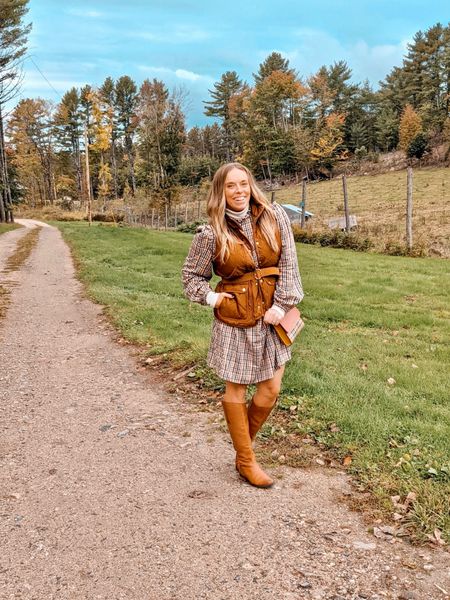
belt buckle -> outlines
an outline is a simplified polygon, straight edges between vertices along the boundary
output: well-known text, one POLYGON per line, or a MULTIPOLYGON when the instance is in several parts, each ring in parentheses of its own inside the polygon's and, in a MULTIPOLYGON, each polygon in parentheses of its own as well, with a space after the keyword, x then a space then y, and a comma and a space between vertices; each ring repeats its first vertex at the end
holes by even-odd
POLYGON ((261 274, 261 270, 259 268, 255 270, 255 277, 258 281, 259 280, 262 278, 260 272, 261 274))

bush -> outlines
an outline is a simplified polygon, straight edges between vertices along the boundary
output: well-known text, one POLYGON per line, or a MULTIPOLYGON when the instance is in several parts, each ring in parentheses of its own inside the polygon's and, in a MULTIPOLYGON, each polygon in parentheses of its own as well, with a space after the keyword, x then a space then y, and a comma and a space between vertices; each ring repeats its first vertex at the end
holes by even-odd
MULTIPOLYGON (((110 212, 108 213, 93 213, 92 216, 92 221, 103 222, 122 222, 124 219, 124 214, 115 214, 110 212)), ((84 220, 88 220, 88 216, 84 216, 84 220)))
POLYGON ((397 242, 389 241, 384 245, 383 253, 393 256, 408 256, 416 258, 419 258, 427 256, 427 251, 426 246, 422 243, 415 244, 409 252, 407 245, 397 242))
POLYGON ((421 159, 428 147, 428 143, 427 139, 423 133, 418 133, 413 139, 410 143, 407 149, 407 158, 416 158, 421 159))
POLYGON ((206 223, 203 221, 196 221, 192 223, 183 223, 181 224, 177 227, 177 231, 187 233, 196 233, 197 229, 200 225, 204 225, 206 223))
POLYGON ((357 251, 368 251, 373 245, 370 239, 362 237, 356 233, 346 233, 339 230, 332 230, 324 232, 313 232, 309 230, 294 226, 293 229, 295 241, 300 243, 313 244, 338 248, 349 249, 357 251))

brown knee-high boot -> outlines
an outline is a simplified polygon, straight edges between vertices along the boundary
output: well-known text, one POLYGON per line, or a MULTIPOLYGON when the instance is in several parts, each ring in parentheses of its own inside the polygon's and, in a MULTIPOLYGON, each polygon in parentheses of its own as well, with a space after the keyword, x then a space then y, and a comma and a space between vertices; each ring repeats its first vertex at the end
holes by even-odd
POLYGON ((271 406, 260 406, 255 403, 253 399, 248 409, 249 432, 252 441, 254 441, 257 433, 265 422, 269 416, 273 409, 277 400, 277 397, 274 402, 271 406))
POLYGON ((273 486, 273 481, 261 468, 256 461, 249 432, 249 425, 247 413, 247 408, 245 403, 222 402, 223 408, 233 445, 236 451, 236 457, 238 465, 238 471, 249 483, 257 487, 266 488, 273 486))
MULTIPOLYGON (((260 406, 255 404, 253 397, 251 403, 248 408, 247 413, 249 425, 249 434, 252 442, 254 441, 258 432, 269 416, 275 405, 278 398, 275 399, 274 403, 270 406, 260 406)), ((239 470, 238 456, 236 454, 236 469, 239 470)))

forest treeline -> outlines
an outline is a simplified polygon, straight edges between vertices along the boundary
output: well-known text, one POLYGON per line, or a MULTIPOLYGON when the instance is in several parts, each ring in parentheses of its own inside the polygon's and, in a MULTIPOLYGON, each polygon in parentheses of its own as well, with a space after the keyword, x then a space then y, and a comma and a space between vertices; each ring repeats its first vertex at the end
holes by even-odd
POLYGON ((110 76, 97 88, 90 85, 68 90, 58 104, 39 98, 22 99, 9 115, 6 127, 6 154, 12 200, 22 200, 34 206, 66 199, 86 199, 89 179, 90 193, 104 204, 111 199, 145 195, 153 206, 174 203, 180 192, 180 186, 201 184, 223 161, 238 160, 245 163, 261 178, 271 181, 280 177, 302 176, 319 177, 332 175, 337 162, 368 157, 399 148, 411 157, 420 157, 430 148, 450 140, 450 27, 437 24, 425 31, 416 33, 401 66, 393 68, 376 91, 366 82, 354 84, 350 66, 342 60, 323 66, 313 76, 305 77, 295 71, 281 54, 273 52, 258 66, 251 82, 243 81, 236 71, 226 71, 214 85, 204 103, 205 114, 212 118, 212 124, 187 130, 185 121, 186 93, 181 88, 170 91, 163 81, 147 79, 139 85, 126 74, 114 81, 110 76))

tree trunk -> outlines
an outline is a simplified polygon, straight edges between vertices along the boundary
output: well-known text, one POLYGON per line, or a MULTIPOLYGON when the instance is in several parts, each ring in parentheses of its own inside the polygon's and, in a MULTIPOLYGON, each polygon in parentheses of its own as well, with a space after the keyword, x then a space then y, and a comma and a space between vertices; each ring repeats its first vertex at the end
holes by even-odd
POLYGON ((118 188, 117 173, 117 169, 116 150, 115 139, 112 139, 111 146, 111 161, 113 178, 114 194, 115 199, 119 198, 118 197, 118 188))
POLYGON ((4 142, 4 138, 3 117, 0 103, 0 189, 0 222, 13 222, 12 202, 11 191, 8 174, 7 161, 4 142))

